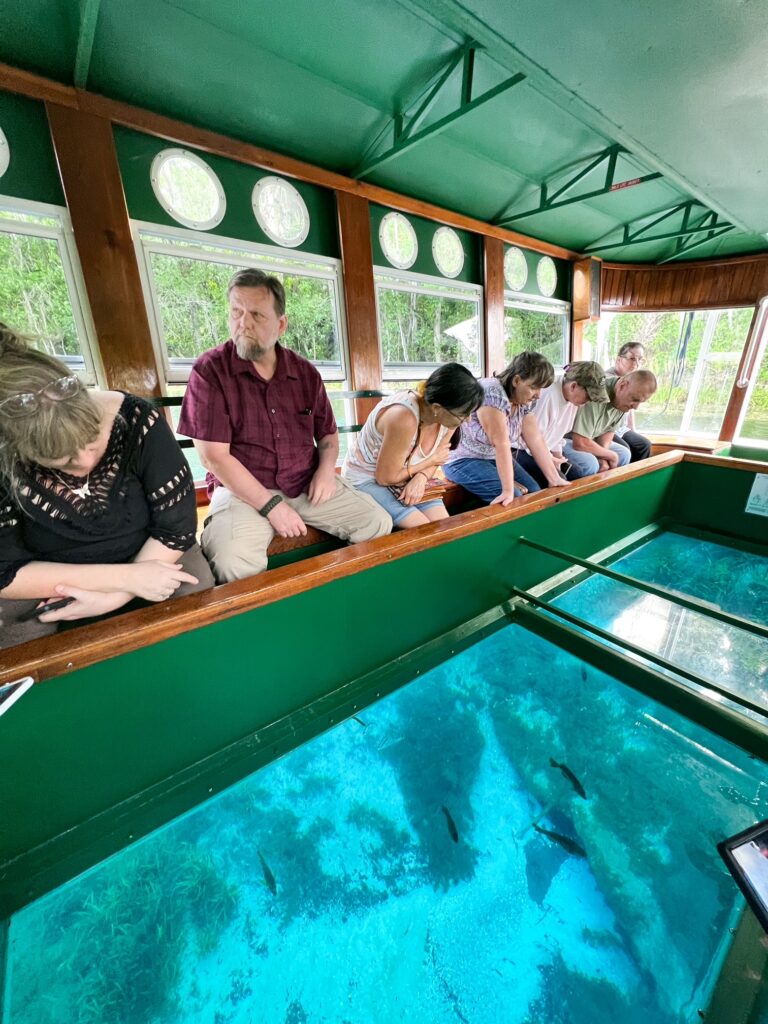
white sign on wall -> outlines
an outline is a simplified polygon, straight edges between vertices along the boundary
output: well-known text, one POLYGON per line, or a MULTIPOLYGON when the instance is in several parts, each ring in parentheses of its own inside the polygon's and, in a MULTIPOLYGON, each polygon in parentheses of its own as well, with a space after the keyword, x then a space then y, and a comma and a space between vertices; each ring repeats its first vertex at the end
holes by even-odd
POLYGON ((756 474, 744 512, 768 517, 768 474, 756 474))

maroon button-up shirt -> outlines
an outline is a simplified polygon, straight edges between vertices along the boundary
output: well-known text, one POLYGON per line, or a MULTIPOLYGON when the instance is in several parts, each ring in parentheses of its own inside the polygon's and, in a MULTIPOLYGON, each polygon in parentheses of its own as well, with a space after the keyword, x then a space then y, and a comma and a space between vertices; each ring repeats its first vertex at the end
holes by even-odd
MULTIPOLYGON (((291 498, 307 490, 319 460, 316 442, 338 430, 322 377, 311 362, 276 343, 277 365, 274 376, 268 381, 259 376, 251 361, 240 359, 232 339, 200 356, 192 367, 177 432, 196 439, 230 444, 230 452, 264 487, 281 490, 291 498)), ((209 496, 220 483, 209 471, 207 478, 209 496)))

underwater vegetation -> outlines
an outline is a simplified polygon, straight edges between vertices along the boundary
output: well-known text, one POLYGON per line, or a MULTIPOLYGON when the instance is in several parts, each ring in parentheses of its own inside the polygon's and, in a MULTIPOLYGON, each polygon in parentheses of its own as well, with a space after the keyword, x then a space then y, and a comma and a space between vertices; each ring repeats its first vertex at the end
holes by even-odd
POLYGON ((55 912, 46 914, 36 938, 56 968, 50 972, 41 972, 39 961, 22 960, 14 969, 13 1019, 31 1024, 137 1024, 168 1016, 175 1008, 174 997, 184 955, 191 944, 197 957, 211 952, 236 913, 238 895, 236 888, 221 877, 210 854, 165 835, 139 845, 119 860, 111 860, 93 876, 84 901, 82 887, 65 889, 55 912))

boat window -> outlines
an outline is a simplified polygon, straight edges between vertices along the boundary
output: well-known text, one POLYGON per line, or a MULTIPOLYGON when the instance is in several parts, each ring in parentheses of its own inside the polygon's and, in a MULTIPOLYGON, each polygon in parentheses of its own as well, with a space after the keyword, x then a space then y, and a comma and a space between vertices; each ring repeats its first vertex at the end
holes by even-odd
POLYGON ((395 212, 390 212, 383 217, 379 229, 379 238, 382 250, 387 260, 395 267, 399 269, 407 269, 412 266, 418 256, 418 243, 416 233, 410 221, 402 214, 395 212))
POLYGON ((3 321, 13 328, 32 336, 44 351, 62 360, 88 384, 97 383, 94 360, 95 338, 68 214, 64 208, 18 200, 6 200, 0 206, 0 265, 4 268, 0 283, 0 307, 3 321))
POLYGON ((522 351, 531 350, 541 353, 556 367, 562 367, 567 361, 570 318, 570 304, 559 302, 526 301, 522 298, 505 293, 504 321, 505 361, 509 362, 522 351))
POLYGON ((0 128, 0 177, 3 176, 8 168, 10 161, 10 150, 8 142, 4 132, 0 128))
POLYGON ((646 349, 645 368, 655 373, 659 386, 653 398, 635 411, 637 430, 669 434, 714 438, 718 436, 754 311, 752 307, 734 309, 637 313, 604 313, 598 323, 586 325, 584 335, 585 349, 584 358, 594 358, 607 368, 613 365, 618 349, 627 342, 640 342, 646 349))
POLYGON ((194 153, 181 149, 166 149, 157 154, 152 163, 150 174, 152 187, 158 200, 168 214, 184 226, 198 230, 208 230, 220 224, 226 211, 226 197, 218 177, 206 162, 194 153))
POLYGON ((520 291, 525 287, 528 277, 528 270, 526 258, 522 250, 516 247, 510 247, 506 252, 504 256, 504 275, 506 284, 509 289, 513 291, 520 291))
POLYGON ((435 231, 432 243, 432 249, 433 257, 438 268, 445 277, 454 278, 458 276, 463 268, 465 259, 465 253, 460 239, 457 233, 449 227, 443 226, 435 231))
POLYGON ((546 297, 550 297, 554 294, 557 287, 557 270, 554 261, 548 256, 543 256, 538 262, 536 274, 537 283, 540 293, 546 297))
MULTIPOLYGON (((761 307, 753 336, 751 348, 755 354, 754 369, 738 384, 745 384, 747 390, 742 418, 737 434, 738 440, 749 442, 762 442, 763 447, 768 440, 768 300, 764 300, 761 307)), ((747 369, 753 363, 748 354, 747 369)))
POLYGON ((383 272, 377 268, 375 277, 384 381, 403 382, 425 379, 440 364, 450 361, 460 362, 477 376, 483 371, 483 349, 481 307, 483 290, 477 285, 454 284, 449 286, 439 279, 418 275, 406 276, 383 272))
POLYGON ((259 180, 254 187, 252 194, 252 203, 254 214, 259 225, 268 237, 277 244, 292 248, 300 245, 306 240, 310 226, 309 212, 303 198, 293 185, 279 177, 269 176, 259 180))

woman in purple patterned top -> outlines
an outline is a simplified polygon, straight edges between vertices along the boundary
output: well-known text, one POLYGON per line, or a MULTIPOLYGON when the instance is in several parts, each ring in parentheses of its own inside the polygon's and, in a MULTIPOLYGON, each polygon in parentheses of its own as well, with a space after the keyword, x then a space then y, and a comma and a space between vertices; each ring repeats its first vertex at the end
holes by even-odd
POLYGON ((520 466, 513 463, 512 450, 520 447, 520 438, 524 439, 537 462, 548 458, 547 447, 538 429, 533 412, 541 390, 554 382, 554 370, 551 363, 539 353, 524 350, 499 375, 479 381, 485 391, 483 404, 461 428, 461 441, 444 466, 445 476, 489 504, 509 505, 517 496, 540 490, 539 484, 520 466))

